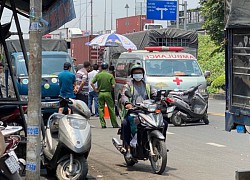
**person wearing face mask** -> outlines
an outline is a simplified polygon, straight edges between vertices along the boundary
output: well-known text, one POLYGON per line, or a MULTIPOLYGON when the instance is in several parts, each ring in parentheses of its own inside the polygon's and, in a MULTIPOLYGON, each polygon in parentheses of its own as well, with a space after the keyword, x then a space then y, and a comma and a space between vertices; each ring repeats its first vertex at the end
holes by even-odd
POLYGON ((156 96, 157 92, 154 88, 145 82, 144 78, 144 74, 145 72, 142 66, 136 64, 130 69, 131 77, 131 81, 124 85, 122 89, 122 93, 121 102, 125 109, 123 113, 124 119, 122 123, 121 128, 122 140, 124 141, 127 152, 126 155, 127 158, 131 158, 130 147, 131 134, 135 135, 137 129, 135 129, 135 125, 133 123, 133 119, 126 111, 127 109, 131 109, 133 108, 133 104, 137 104, 142 102, 143 100, 150 99, 155 96, 156 96), (125 95, 126 91, 129 91, 132 96, 130 98, 125 95))

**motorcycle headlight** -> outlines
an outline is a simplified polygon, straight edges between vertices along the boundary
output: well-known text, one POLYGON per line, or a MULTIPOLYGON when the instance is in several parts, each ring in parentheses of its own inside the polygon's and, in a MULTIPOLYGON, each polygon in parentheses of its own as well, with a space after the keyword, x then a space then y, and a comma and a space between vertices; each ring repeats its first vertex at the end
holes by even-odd
POLYGON ((151 104, 150 106, 149 104, 147 108, 149 112, 155 112, 157 108, 157 105, 155 104, 151 104))
POLYGON ((71 118, 68 117, 68 120, 71 127, 75 129, 85 129, 87 125, 87 121, 85 119, 81 119, 71 118))

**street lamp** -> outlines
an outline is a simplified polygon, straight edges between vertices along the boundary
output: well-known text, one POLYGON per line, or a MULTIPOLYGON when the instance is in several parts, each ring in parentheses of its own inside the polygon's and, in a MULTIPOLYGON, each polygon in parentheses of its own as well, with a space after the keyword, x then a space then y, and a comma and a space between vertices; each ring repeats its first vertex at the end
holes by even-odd
POLYGON ((129 7, 127 3, 125 6, 126 10, 126 32, 127 34, 128 26, 128 11, 129 7))

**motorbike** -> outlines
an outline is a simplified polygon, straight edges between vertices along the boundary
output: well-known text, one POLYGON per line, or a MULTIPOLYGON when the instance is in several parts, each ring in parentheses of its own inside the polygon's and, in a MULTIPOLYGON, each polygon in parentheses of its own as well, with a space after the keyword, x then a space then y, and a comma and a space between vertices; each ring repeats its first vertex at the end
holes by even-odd
MULTIPOLYGON (((88 107, 83 101, 71 99, 62 99, 67 105, 71 110, 71 114, 65 114, 55 113, 50 116, 47 122, 46 127, 42 126, 42 144, 43 149, 41 159, 42 159, 42 163, 45 167, 48 175, 56 175, 58 179, 62 180, 71 179, 75 180, 78 179, 85 179, 87 175, 88 171, 88 167, 87 158, 89 154, 91 147, 91 132, 90 125, 88 121, 91 115, 90 111, 88 107)), ((46 106, 44 101, 41 106, 46 106)))
MULTIPOLYGON (((134 108, 128 110, 129 117, 133 117, 134 124, 136 125, 137 130, 136 134, 132 137, 130 142, 132 158, 127 158, 126 155, 127 150, 126 150, 124 142, 121 144, 116 138, 112 138, 112 142, 116 149, 123 154, 127 166, 132 166, 140 160, 149 160, 154 173, 161 174, 164 172, 167 164, 167 150, 165 141, 166 139, 166 134, 162 131, 166 131, 164 123, 163 117, 160 111, 160 106, 154 100, 148 99, 150 100, 144 100, 142 103, 134 105, 134 108)), ((126 91, 125 96, 131 97, 130 93, 126 91)), ((120 139, 123 139, 121 132, 120 134, 120 139)))
POLYGON ((22 180, 22 178, 20 174, 24 173, 26 163, 24 159, 22 159, 18 158, 14 150, 18 147, 18 144, 21 139, 22 138, 18 135, 12 135, 22 130, 22 126, 11 126, 3 127, 5 126, 0 126, 0 142, 1 146, 0 151, 0 179, 3 180, 22 180))
MULTIPOLYGON (((1 111, 0 117, 0 121, 2 121, 3 122, 5 126, 10 125, 19 125, 23 127, 24 128, 26 127, 25 123, 22 118, 20 112, 19 106, 17 105, 0 105, 0 113, 1 111)), ((27 109, 27 105, 23 106, 22 105, 23 112, 26 113, 27 109)))
POLYGON ((198 89, 200 85, 196 85, 198 86, 192 87, 188 90, 184 91, 170 91, 168 97, 167 96, 166 101, 169 105, 169 109, 170 107, 172 112, 170 115, 170 121, 176 126, 181 126, 182 123, 193 122, 199 122, 201 119, 205 124, 209 124, 209 122, 207 112, 208 104, 207 102, 202 96, 199 92, 198 89))

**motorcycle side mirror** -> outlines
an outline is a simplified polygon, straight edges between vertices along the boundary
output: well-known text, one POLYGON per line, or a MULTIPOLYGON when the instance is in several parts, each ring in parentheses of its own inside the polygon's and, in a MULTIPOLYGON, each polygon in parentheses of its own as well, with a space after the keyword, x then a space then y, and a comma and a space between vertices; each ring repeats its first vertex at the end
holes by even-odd
POLYGON ((130 92, 129 91, 125 91, 125 95, 126 97, 131 98, 132 96, 130 92))

